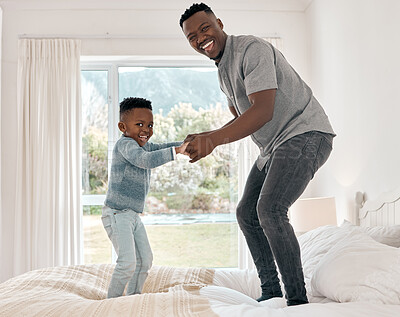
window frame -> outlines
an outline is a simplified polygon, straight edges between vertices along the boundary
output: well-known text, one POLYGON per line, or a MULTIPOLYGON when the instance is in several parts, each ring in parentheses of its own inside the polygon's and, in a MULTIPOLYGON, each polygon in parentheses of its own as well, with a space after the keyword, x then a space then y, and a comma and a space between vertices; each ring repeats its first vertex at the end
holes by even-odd
MULTIPOLYGON (((200 56, 131 56, 119 57, 111 56, 107 57, 81 56, 81 70, 85 71, 108 70, 108 114, 110 119, 108 126, 108 171, 111 167, 112 149, 119 136, 118 122, 119 120, 119 113, 117 105, 119 104, 119 79, 118 67, 186 67, 190 68, 197 67, 204 67, 206 68, 215 67, 215 63, 200 56)), ((255 268, 242 233, 238 230, 238 269, 255 268)), ((251 143, 250 137, 240 140, 239 153, 239 159, 248 158, 249 154, 253 160, 256 154, 253 150, 248 152, 249 148, 254 149, 254 147, 251 143)), ((82 195, 82 205, 103 205, 106 195, 82 195)), ((239 165, 239 173, 248 175, 248 167, 239 165)), ((117 257, 114 249, 112 247, 112 263, 115 263, 117 257)), ((245 179, 242 184, 239 184, 239 198, 241 193, 240 187, 244 185, 245 179)), ((83 238, 80 246, 83 251, 83 238)))
MULTIPOLYGON (((118 69, 120 67, 202 67, 206 68, 215 66, 214 62, 195 56, 188 56, 131 56, 119 57, 111 56, 107 57, 85 56, 81 56, 81 71, 108 71, 108 90, 107 94, 108 110, 108 116, 113 120, 109 120, 108 131, 108 171, 111 167, 112 149, 119 136, 118 122, 119 118, 118 108, 119 100, 119 85, 118 80, 119 76, 118 69)), ((82 195, 82 205, 103 205, 105 199, 105 195, 82 195)))

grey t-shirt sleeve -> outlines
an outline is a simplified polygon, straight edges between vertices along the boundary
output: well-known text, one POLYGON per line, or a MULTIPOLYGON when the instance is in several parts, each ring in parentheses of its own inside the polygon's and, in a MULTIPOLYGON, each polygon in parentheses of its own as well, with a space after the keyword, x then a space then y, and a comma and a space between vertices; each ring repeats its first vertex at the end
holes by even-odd
POLYGON ((272 89, 276 89, 278 88, 276 72, 274 52, 272 46, 262 42, 254 41, 247 46, 243 59, 243 69, 244 83, 247 95, 264 90, 272 89))
POLYGON ((227 97, 227 99, 228 107, 232 107, 235 108, 234 104, 231 99, 227 97))

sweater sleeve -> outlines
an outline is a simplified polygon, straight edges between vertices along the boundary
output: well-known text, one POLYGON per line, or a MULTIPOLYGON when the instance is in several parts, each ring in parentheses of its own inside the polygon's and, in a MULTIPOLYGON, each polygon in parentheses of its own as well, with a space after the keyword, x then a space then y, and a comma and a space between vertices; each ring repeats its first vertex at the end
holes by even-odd
POLYGON ((147 143, 149 147, 150 151, 153 151, 162 149, 171 147, 175 147, 179 146, 184 142, 171 142, 169 143, 162 143, 158 144, 154 143, 147 143))
POLYGON ((118 146, 118 150, 125 159, 131 164, 141 168, 147 169, 151 169, 162 165, 175 159, 174 158, 173 151, 175 151, 174 147, 168 147, 162 148, 155 150, 150 150, 152 146, 140 147, 136 141, 130 138, 124 138, 119 142, 118 146))

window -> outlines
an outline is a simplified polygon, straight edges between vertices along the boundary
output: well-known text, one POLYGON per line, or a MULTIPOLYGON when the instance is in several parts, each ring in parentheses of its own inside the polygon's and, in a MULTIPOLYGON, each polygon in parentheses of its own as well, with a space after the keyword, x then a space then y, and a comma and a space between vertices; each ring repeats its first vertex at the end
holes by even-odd
MULTIPOLYGON (((150 142, 158 143, 183 140, 187 134, 200 132, 220 127, 232 118, 226 103, 226 98, 219 89, 216 68, 211 64, 202 65, 197 61, 186 61, 183 66, 171 60, 156 66, 154 61, 144 61, 128 64, 109 63, 98 66, 87 64, 82 65, 83 131, 83 154, 82 163, 84 247, 84 258, 86 263, 104 263, 112 261, 111 245, 101 224, 100 215, 105 196, 112 149, 120 134, 117 127, 119 114, 118 104, 124 97, 135 96, 146 98, 152 101, 154 118, 154 134, 150 142)), ((194 164, 189 163, 187 158, 179 155, 177 160, 152 170, 151 186, 142 220, 145 224, 154 255, 154 265, 225 267, 238 267, 238 231, 234 213, 237 200, 237 143, 217 147, 211 155, 194 164)))
POLYGON ((106 192, 108 173, 107 163, 108 157, 108 131, 109 119, 108 115, 109 95, 109 70, 85 70, 81 72, 82 86, 82 147, 82 177, 83 203, 84 259, 85 263, 99 263, 110 262, 111 258, 111 254, 109 251, 108 239, 104 229, 102 231, 102 224, 100 218, 102 201, 104 201, 106 192))

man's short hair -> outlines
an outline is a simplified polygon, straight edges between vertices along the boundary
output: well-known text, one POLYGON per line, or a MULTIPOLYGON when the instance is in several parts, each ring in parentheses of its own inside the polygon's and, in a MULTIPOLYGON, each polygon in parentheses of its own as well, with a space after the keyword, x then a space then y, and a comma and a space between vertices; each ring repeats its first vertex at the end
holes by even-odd
POLYGON ((150 110, 152 110, 152 106, 150 101, 146 99, 137 97, 127 97, 122 100, 120 104, 120 117, 125 113, 132 110, 132 109, 139 108, 146 108, 150 110))
POLYGON ((194 14, 198 12, 203 11, 209 13, 213 13, 212 9, 207 5, 203 3, 194 3, 187 9, 185 11, 181 16, 179 23, 180 23, 180 27, 182 28, 183 24, 183 22, 189 18, 194 14))

